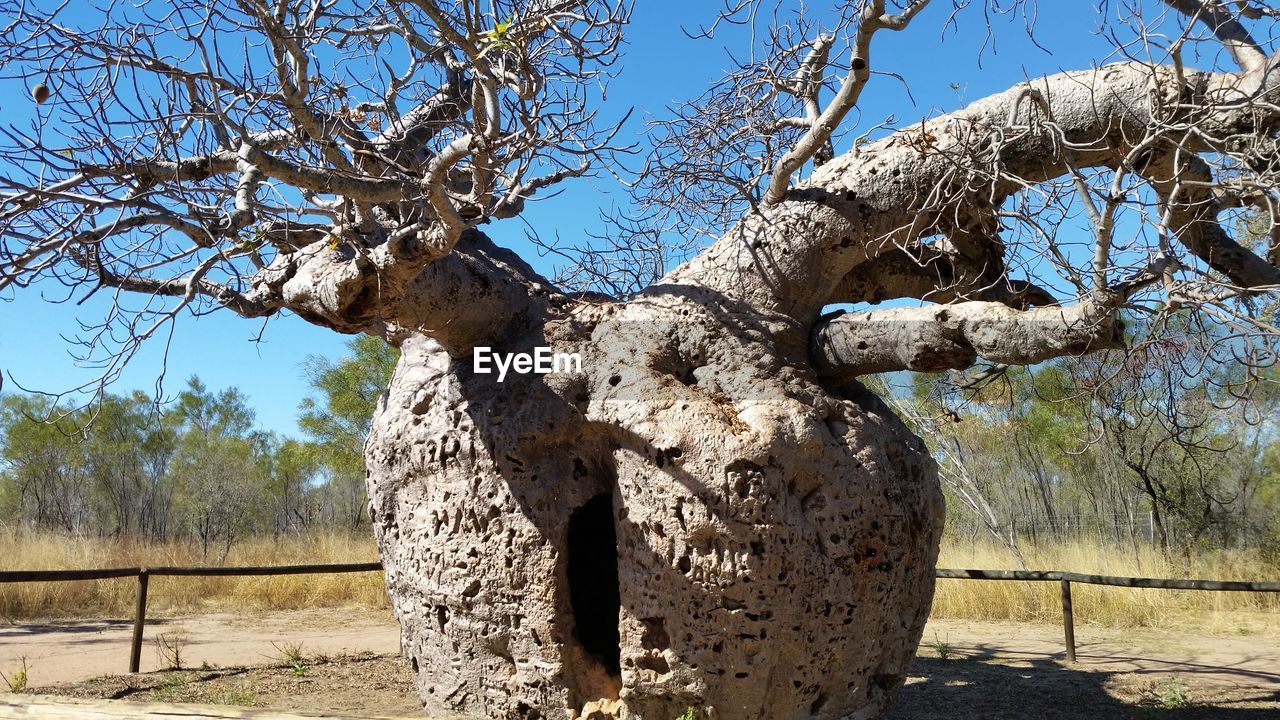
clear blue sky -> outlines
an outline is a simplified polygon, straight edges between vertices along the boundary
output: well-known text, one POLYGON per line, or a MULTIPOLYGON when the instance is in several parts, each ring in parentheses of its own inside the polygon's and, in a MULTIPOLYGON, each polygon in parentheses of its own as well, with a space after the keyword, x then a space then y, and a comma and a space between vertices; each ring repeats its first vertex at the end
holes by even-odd
MULTIPOLYGON (((904 80, 878 75, 863 95, 860 109, 846 122, 867 129, 893 114, 900 125, 961 106, 1024 79, 1067 69, 1080 69, 1109 60, 1110 44, 1096 34, 1101 19, 1090 2, 1041 1, 1035 37, 1052 55, 1028 41, 1020 15, 993 20, 994 54, 979 7, 963 13, 941 39, 951 3, 939 0, 901 34, 884 34, 875 38, 873 68, 898 73, 904 80)), ((198 374, 212 390, 235 385, 247 395, 265 429, 296 436, 296 408, 308 390, 299 368, 308 355, 340 356, 347 338, 288 316, 270 321, 260 343, 254 341, 261 324, 225 313, 179 322, 168 348, 166 393, 176 393, 190 374, 198 374)), ((687 39, 680 25, 695 26, 721 3, 641 0, 636 8, 621 76, 610 86, 609 115, 618 116, 631 106, 638 110, 626 130, 639 134, 646 119, 665 117, 667 105, 696 96, 720 75, 727 64, 725 50, 741 51, 742 33, 728 33, 708 42, 687 39)), ((5 376, 5 393, 17 390, 16 384, 43 390, 65 390, 97 374, 77 365, 64 338, 79 334, 77 318, 93 319, 97 305, 53 304, 42 299, 41 294, 61 295, 62 288, 35 288, 0 299, 0 370, 5 376)), ((608 177, 578 181, 552 200, 533 204, 524 216, 534 227, 572 242, 599 225, 596 209, 625 201, 625 190, 608 177)), ((154 390, 164 352, 163 337, 135 358, 112 391, 154 390)), ((541 271, 552 272, 552 265, 526 245, 520 220, 500 222, 485 228, 498 241, 522 252, 541 271)), ((25 88, 0 82, 0 116, 23 126, 30 111, 25 88)))

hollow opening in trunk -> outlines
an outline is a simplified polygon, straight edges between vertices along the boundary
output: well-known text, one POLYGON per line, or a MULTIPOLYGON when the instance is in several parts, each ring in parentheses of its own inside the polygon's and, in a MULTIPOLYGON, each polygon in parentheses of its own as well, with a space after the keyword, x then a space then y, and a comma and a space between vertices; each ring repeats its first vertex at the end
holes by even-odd
POLYGON ((594 497, 574 512, 570 519, 568 531, 568 575, 570 602, 574 617, 575 637, 584 649, 598 660, 610 675, 620 675, 620 646, 619 623, 620 601, 616 533, 614 523, 612 493, 604 493, 594 497))

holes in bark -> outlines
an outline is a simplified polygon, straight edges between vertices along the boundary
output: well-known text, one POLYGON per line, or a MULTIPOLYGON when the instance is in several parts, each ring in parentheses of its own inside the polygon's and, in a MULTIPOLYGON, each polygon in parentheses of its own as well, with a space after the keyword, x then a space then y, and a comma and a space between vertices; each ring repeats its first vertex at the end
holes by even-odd
POLYGON ((652 671, 660 675, 666 674, 670 672, 669 664, 661 655, 647 655, 637 660, 637 667, 643 669, 652 671))
POLYGON ((666 374, 683 385, 691 387, 698 385, 699 380, 694 372, 707 364, 700 351, 689 354, 667 357, 656 360, 653 367, 656 371, 666 374))
POLYGON ((464 598, 472 598, 478 595, 482 587, 480 580, 475 579, 462 591, 461 596, 464 598))
POLYGON ((646 618, 641 620, 642 627, 641 642, 641 647, 646 650, 664 650, 670 647, 670 638, 665 627, 665 620, 661 618, 646 618))
POLYGON ((620 675, 620 637, 618 625, 620 608, 616 530, 614 526, 612 493, 604 493, 594 497, 572 514, 568 530, 568 576, 570 603, 574 617, 575 636, 583 649, 600 661, 610 675, 620 675))

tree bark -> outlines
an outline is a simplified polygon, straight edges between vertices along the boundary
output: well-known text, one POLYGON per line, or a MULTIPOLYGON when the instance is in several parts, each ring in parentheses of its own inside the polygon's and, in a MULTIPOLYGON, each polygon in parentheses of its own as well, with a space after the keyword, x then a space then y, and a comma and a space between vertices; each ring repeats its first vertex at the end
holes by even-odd
MULTIPOLYGON (((977 362, 1027 363, 1121 344, 1118 314, 1143 288, 1163 287, 1162 318, 1190 305, 1213 317, 1223 303, 1248 328, 1273 335, 1246 301, 1280 285, 1280 224, 1262 254, 1237 241, 1218 219, 1228 207, 1274 208, 1280 63, 1250 36, 1243 4, 1164 0, 1224 46, 1242 72, 1190 70, 1180 58, 1204 57, 1193 34, 1155 48, 1175 65, 1127 62, 1035 79, 833 157, 832 137, 873 75, 872 36, 903 29, 929 1, 841 3, 833 31, 786 49, 820 22, 803 12, 793 29, 756 33, 778 62, 758 56, 688 108, 715 128, 679 116, 667 146, 658 131, 638 202, 645 218, 723 227, 720 199, 750 210, 712 245, 628 301, 563 293, 475 229, 518 214, 529 197, 625 152, 616 128, 599 126, 592 104, 615 63, 632 3, 522 2, 506 22, 463 3, 419 1, 375 6, 369 26, 326 3, 240 3, 188 33, 141 16, 80 31, 25 3, 0 36, 10 76, 34 78, 62 68, 43 127, 76 126, 76 152, 14 130, 0 146, 13 171, 0 198, 0 290, 43 282, 145 295, 136 308, 114 303, 82 343, 93 360, 100 345, 118 346, 99 383, 182 311, 219 306, 250 318, 290 311, 317 325, 384 338, 404 351, 365 448, 371 516, 419 688, 429 710, 504 718, 677 717, 693 706, 718 719, 879 717, 903 679, 929 609, 942 511, 936 464, 921 442, 856 380, 873 372, 962 368, 977 362), (1087 259, 1042 231, 1042 257, 1071 283, 1071 304, 1010 273, 1034 266, 1019 235, 1001 239, 1009 199, 1048 182, 1068 221, 1078 201, 1094 230, 1087 259), (470 364, 476 348, 581 353, 582 369, 558 375, 482 375, 470 364), (381 59, 381 42, 412 47, 408 72, 346 85, 326 70, 335 55, 381 59), (203 42, 226 32, 266 51, 239 79, 168 57, 206 58, 203 42), (1115 238, 1121 206, 1149 219, 1150 241, 1115 238), (824 314, 829 305, 917 298, 922 306, 824 314), (792 78, 777 76, 798 50, 808 55, 792 78), (1119 178, 1103 192, 1082 171, 1119 178), (163 37, 161 56, 130 39, 163 37), (821 100, 835 72, 845 73, 826 105, 821 100)), ((76 528, 83 510, 71 477, 34 485, 39 520, 76 528)), ((216 547, 221 515, 203 517, 200 541, 216 547)), ((355 520, 334 489, 328 512, 355 520)), ((762 15, 747 1, 720 16, 762 15)))
MULTIPOLYGON (((783 199, 755 210, 724 238, 629 301, 563 295, 477 232, 465 233, 453 254, 426 265, 421 274, 380 278, 396 291, 358 286, 288 301, 339 327, 374 326, 402 347, 401 358, 366 445, 370 510, 409 658, 427 711, 501 718, 676 717, 692 706, 719 720, 880 717, 903 680, 929 611, 943 511, 936 464, 921 442, 855 378, 888 370, 966 367, 979 358, 1021 364, 1118 345, 1117 307, 1159 268, 1122 283, 1099 287, 1076 305, 1053 306, 1046 292, 1020 282, 990 283, 1005 276, 993 212, 1017 188, 1064 174, 1072 167, 1118 165, 1188 92, 1201 99, 1230 86, 1231 76, 1176 77, 1164 69, 1130 64, 1037 80, 832 160, 783 199), (582 355, 582 371, 560 376, 474 373, 470 351, 479 344, 507 354, 542 347, 582 355), (819 317, 827 303, 882 300, 922 296, 951 305, 819 317), (950 285, 933 294, 899 252, 950 285), (919 242, 931 234, 946 240, 926 247, 919 242)), ((1213 232, 1199 232, 1191 249, 1230 275, 1269 280, 1213 232)), ((1213 211, 1171 190, 1178 229, 1213 221, 1213 211)), ((357 277, 342 261, 316 257, 288 272, 357 277)), ((1180 170, 1152 153, 1144 166, 1158 184, 1180 170)))
POLYGON ((816 383, 802 338, 791 324, 711 291, 686 286, 654 289, 627 303, 571 303, 539 320, 513 323, 500 349, 511 352, 539 345, 584 355, 581 375, 483 375, 427 337, 409 338, 367 444, 371 509, 395 610, 404 628, 404 645, 428 711, 500 718, 566 718, 595 711, 609 717, 674 718, 694 706, 721 718, 876 717, 886 708, 914 653, 930 604, 943 509, 935 464, 918 439, 857 383, 829 391, 816 383), (603 562, 593 545, 610 549, 603 562))

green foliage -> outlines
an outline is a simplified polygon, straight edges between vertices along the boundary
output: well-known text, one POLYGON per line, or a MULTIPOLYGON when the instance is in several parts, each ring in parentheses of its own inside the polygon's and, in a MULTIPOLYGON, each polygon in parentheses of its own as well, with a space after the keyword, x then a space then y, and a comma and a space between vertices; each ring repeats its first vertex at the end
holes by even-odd
POLYGON ((216 394, 209 391, 194 377, 189 380, 187 390, 179 395, 174 415, 183 428, 171 466, 174 479, 174 507, 200 543, 205 556, 216 547, 224 558, 235 539, 247 528, 264 524, 271 438, 254 430, 256 416, 239 390, 228 389, 216 394))
MULTIPOLYGON (((1161 683, 1154 683, 1144 688, 1139 703, 1146 710, 1174 710, 1187 708, 1192 706, 1188 688, 1181 680, 1178 675, 1174 674, 1161 683)), ((1158 716, 1148 711, 1145 715, 1153 717, 1158 716)))
POLYGON ((279 644, 272 643, 280 655, 282 660, 285 664, 289 665, 292 673, 296 677, 301 677, 305 676, 309 669, 304 657, 301 643, 284 642, 279 644))
POLYGON ((247 405, 247 399, 238 389, 230 388, 214 394, 195 376, 188 379, 187 389, 179 394, 174 414, 186 427, 189 435, 200 437, 247 438, 252 437, 256 418, 254 410, 247 405))
POLYGON ((699 720, 700 714, 694 707, 689 707, 675 720, 699 720))
POLYGON ((309 357, 304 371, 314 391, 299 406, 299 429, 308 437, 307 452, 314 469, 326 476, 325 491, 328 505, 333 511, 330 523, 354 529, 368 521, 364 509, 365 500, 363 446, 377 401, 387 386, 399 356, 398 351, 376 337, 361 336, 348 343, 350 355, 336 362, 316 356, 309 357))
POLYGON ((161 540, 184 535, 199 542, 206 552, 216 548, 224 554, 236 538, 272 523, 271 510, 284 502, 296 502, 313 471, 296 443, 282 443, 256 430, 254 413, 243 394, 234 389, 212 392, 194 376, 172 404, 158 405, 141 392, 128 395, 105 394, 94 407, 64 410, 42 395, 7 395, 0 398, 0 521, 15 520, 31 528, 161 540))
POLYGON ((364 476, 362 448, 377 401, 387 386, 399 355, 398 351, 379 339, 369 336, 360 336, 347 344, 351 355, 337 362, 316 356, 308 357, 305 373, 315 393, 300 404, 299 428, 310 438, 317 448, 319 460, 333 473, 364 476))
POLYGON ((29 513, 35 525, 70 532, 77 531, 88 500, 87 468, 77 436, 78 415, 61 417, 54 403, 44 397, 8 395, 0 398, 0 424, 3 428, 3 448, 0 453, 4 463, 4 473, 11 489, 5 495, 9 513, 29 513))
POLYGON ((0 673, 0 678, 12 693, 21 693, 28 687, 28 664, 25 656, 20 658, 20 667, 10 674, 0 673))
POLYGON ((267 495, 271 498, 273 515, 272 526, 275 533, 300 529, 311 520, 309 505, 315 496, 322 464, 316 448, 312 444, 291 439, 278 442, 273 438, 274 451, 267 460, 268 468, 264 482, 267 495))
POLYGON ((497 21, 493 28, 480 34, 482 48, 481 57, 493 50, 510 50, 516 47, 512 31, 516 21, 516 17, 511 17, 504 21, 497 21))
POLYGON ((313 526, 354 528, 366 522, 362 445, 375 404, 386 385, 399 353, 378 339, 362 338, 351 342, 352 356, 336 362, 311 357, 306 374, 316 391, 301 407, 300 429, 313 441, 278 437, 258 430, 255 414, 245 395, 235 388, 212 390, 194 376, 172 402, 158 404, 141 392, 125 395, 104 394, 94 407, 65 409, 43 395, 0 395, 0 523, 67 533, 154 539, 188 538, 200 547, 206 558, 225 557, 234 542, 248 534, 298 532, 313 526))
POLYGON ((934 640, 928 644, 940 660, 946 661, 955 656, 954 648, 947 642, 939 639, 936 634, 934 640))
POLYGON ((1176 674, 1168 679, 1161 691, 1160 696, 1160 701, 1162 706, 1169 709, 1185 708, 1191 705, 1188 689, 1176 674))
POLYGON ((162 677, 159 683, 148 692, 149 698, 154 701, 163 702, 182 702, 187 700, 189 695, 188 688, 189 681, 182 672, 167 672, 162 677))
POLYGON ((196 676, 183 672, 169 672, 162 677, 160 683, 149 690, 148 695, 151 701, 171 703, 199 703, 234 706, 252 706, 257 698, 252 686, 245 682, 224 686, 216 685, 211 688, 203 687, 196 676))
POLYGON ((94 407, 67 409, 40 395, 0 395, 0 523, 68 533, 155 539, 188 538, 201 548, 205 557, 225 557, 234 542, 250 533, 300 532, 313 525, 352 529, 366 522, 362 447, 371 416, 398 358, 398 352, 377 338, 361 337, 349 343, 351 355, 336 362, 312 356, 304 371, 315 392, 301 404, 299 426, 307 440, 281 438, 258 430, 255 414, 245 395, 235 388, 212 390, 193 375, 171 403, 157 403, 141 392, 125 395, 104 394, 94 407))

